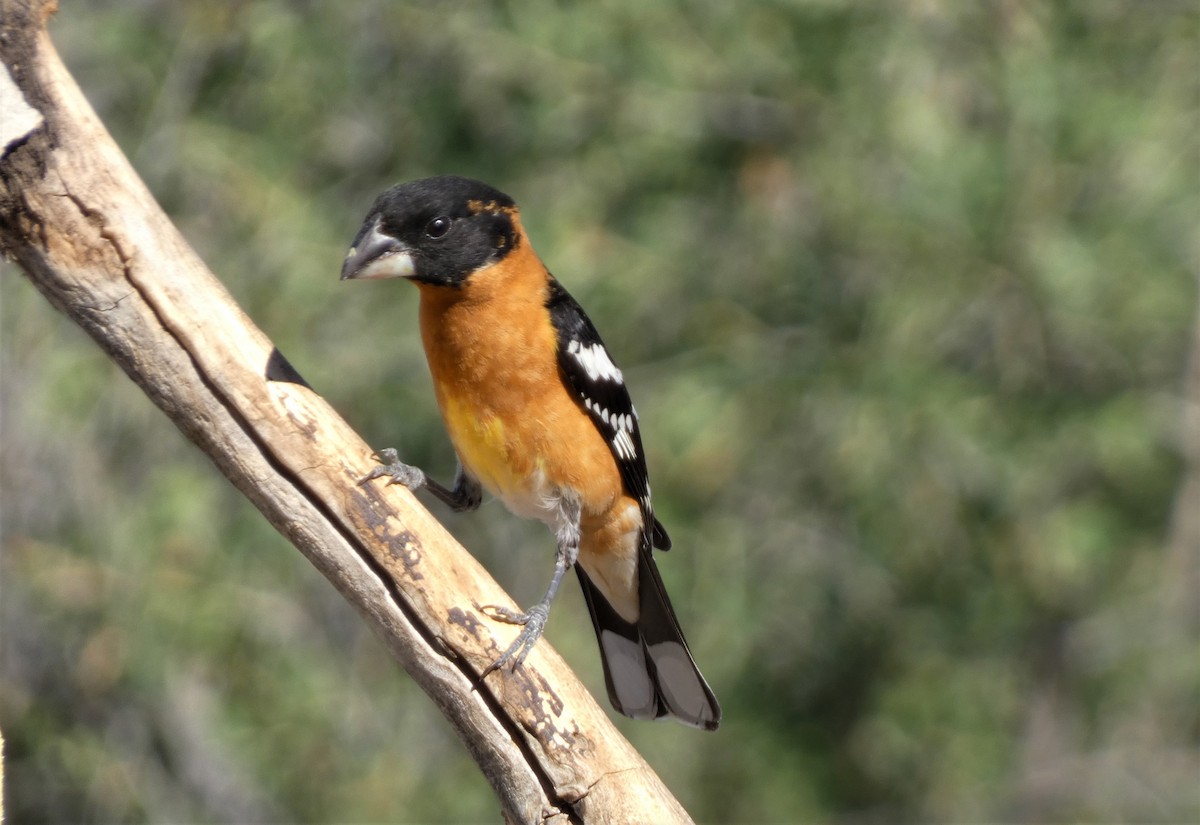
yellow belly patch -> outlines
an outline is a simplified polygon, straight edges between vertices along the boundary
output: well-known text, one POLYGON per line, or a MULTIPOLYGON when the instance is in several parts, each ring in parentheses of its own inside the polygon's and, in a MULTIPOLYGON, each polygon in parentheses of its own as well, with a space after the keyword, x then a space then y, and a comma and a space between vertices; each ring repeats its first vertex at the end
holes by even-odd
POLYGON ((443 406, 443 414, 450 437, 464 465, 492 494, 502 498, 521 485, 510 462, 509 447, 502 421, 494 415, 481 415, 473 406, 458 399, 447 398, 443 406))

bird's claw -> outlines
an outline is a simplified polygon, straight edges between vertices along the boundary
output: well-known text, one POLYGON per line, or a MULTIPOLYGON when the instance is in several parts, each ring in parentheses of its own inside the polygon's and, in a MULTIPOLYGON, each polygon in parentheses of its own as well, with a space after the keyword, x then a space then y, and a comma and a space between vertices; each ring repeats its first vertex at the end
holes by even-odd
POLYGON ((384 448, 373 454, 380 464, 372 469, 370 473, 359 481, 359 486, 377 478, 385 477, 389 478, 389 484, 400 484, 410 490, 415 490, 425 485, 426 479, 424 472, 415 466, 405 464, 400 461, 396 449, 392 448, 384 448))
POLYGON ((500 657, 486 668, 479 677, 481 681, 492 672, 498 670, 511 662, 514 669, 522 664, 527 656, 543 633, 549 614, 549 604, 539 603, 522 614, 508 608, 496 605, 486 605, 479 608, 489 618, 509 624, 523 625, 521 632, 500 657))

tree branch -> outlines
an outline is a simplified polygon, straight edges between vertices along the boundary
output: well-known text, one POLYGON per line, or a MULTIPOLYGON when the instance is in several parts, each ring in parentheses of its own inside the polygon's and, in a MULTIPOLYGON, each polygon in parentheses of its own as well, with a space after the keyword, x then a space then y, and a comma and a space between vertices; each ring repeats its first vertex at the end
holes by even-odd
POLYGON ((51 45, 44 25, 55 4, 42 0, 2 0, 0 19, 0 245, 52 304, 77 322, 363 616, 448 719, 494 788, 508 821, 685 822, 688 816, 549 645, 540 641, 522 668, 494 674, 475 692, 476 675, 503 650, 516 629, 486 620, 473 605, 512 603, 478 564, 403 488, 356 484, 371 467, 370 449, 300 377, 210 273, 164 214, 83 97, 51 45))

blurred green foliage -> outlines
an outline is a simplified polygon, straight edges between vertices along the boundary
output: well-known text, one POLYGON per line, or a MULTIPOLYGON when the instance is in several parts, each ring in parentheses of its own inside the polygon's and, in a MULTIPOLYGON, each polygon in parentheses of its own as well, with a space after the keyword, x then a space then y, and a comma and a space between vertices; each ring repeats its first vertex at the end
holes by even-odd
MULTIPOLYGON (((697 657, 726 708, 718 734, 617 720, 699 822, 1178 821, 1200 818, 1200 623, 1196 501, 1198 395, 1184 398, 1200 271, 1200 11, 1190 2, 980 2, 553 3, 73 2, 66 0, 50 32, 94 106, 184 234, 303 375, 371 441, 448 478, 454 464, 430 392, 415 327, 416 292, 397 283, 338 285, 339 262, 375 193, 398 180, 449 172, 482 178, 516 197, 542 257, 585 305, 623 365, 642 416, 658 508, 677 545, 660 563, 697 657)), ((10 264, 2 279, 3 413, 0 724, 6 737, 10 822, 496 822, 492 792, 439 716, 332 590, 83 335, 55 314, 10 264)), ((472 516, 439 515, 523 602, 540 592, 550 568, 550 538, 492 504, 472 516)), ((571 587, 556 607, 548 635, 601 697, 602 677, 582 602, 571 587)))

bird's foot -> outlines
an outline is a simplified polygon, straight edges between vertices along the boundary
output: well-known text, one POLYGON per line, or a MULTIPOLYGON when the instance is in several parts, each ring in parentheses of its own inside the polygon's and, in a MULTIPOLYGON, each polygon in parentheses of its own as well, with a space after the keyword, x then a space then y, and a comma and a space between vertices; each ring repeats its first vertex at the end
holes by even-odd
POLYGON ((410 490, 416 490, 426 485, 426 475, 420 468, 402 463, 399 459, 397 451, 393 448, 385 448, 372 455, 382 463, 374 468, 369 474, 359 481, 360 486, 375 478, 389 477, 389 484, 400 484, 410 490))
POLYGON ((487 605, 479 608, 488 617, 501 622, 523 626, 522 631, 502 655, 484 670, 480 677, 480 682, 492 672, 512 662, 513 668, 521 665, 530 651, 542 635, 549 615, 550 606, 548 602, 540 602, 522 614, 501 606, 487 605))

